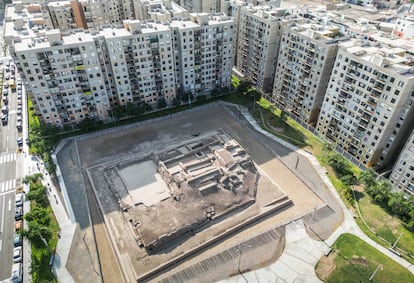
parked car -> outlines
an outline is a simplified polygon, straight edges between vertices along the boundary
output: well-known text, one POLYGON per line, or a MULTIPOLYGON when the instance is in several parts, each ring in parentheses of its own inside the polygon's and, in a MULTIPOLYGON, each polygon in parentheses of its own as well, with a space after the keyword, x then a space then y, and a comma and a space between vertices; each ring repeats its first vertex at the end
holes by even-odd
POLYGON ((7 125, 8 121, 8 114, 3 114, 1 118, 1 119, 3 125, 7 125))
MULTIPOLYGON (((16 206, 17 207, 22 207, 23 205, 24 197, 23 193, 17 193, 16 196, 15 200, 16 206)), ((21 141, 21 145, 23 143, 23 139, 21 138, 20 137, 21 141)))
POLYGON ((15 220, 19 220, 22 219, 23 213, 23 207, 19 206, 21 207, 16 207, 15 214, 15 220))
POLYGON ((13 251, 13 259, 14 263, 17 263, 22 261, 22 247, 15 247, 13 251))
POLYGON ((8 107, 7 106, 3 106, 2 108, 2 112, 3 114, 7 114, 8 112, 8 107))
POLYGON ((14 247, 17 247, 22 246, 22 236, 19 234, 15 234, 14 237, 14 247))
POLYGON ((22 263, 14 263, 12 267, 12 282, 15 283, 21 283, 22 281, 22 263))
POLYGON ((19 122, 19 119, 16 123, 16 127, 19 132, 22 130, 22 124, 21 119, 19 122))
POLYGON ((15 231, 16 233, 20 233, 23 229, 23 222, 22 220, 19 220, 15 221, 15 231))

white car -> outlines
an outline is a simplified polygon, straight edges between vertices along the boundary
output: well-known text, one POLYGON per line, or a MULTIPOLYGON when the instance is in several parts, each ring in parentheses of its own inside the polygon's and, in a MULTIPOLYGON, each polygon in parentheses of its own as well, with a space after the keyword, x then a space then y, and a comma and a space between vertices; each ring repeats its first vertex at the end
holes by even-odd
POLYGON ((21 262, 22 260, 22 247, 15 247, 13 250, 13 262, 16 263, 21 262))
MULTIPOLYGON (((24 196, 23 193, 17 193, 16 196, 15 200, 16 206, 17 207, 22 207, 23 205, 24 196)), ((24 141, 21 141, 21 145, 23 142, 24 141)))

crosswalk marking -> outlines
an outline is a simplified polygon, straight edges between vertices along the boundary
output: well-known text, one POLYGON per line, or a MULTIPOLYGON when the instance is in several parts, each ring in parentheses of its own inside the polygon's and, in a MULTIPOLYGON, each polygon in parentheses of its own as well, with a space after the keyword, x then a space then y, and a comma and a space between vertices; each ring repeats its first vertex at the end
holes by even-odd
POLYGON ((16 160, 17 154, 15 153, 8 153, 10 154, 5 154, 0 156, 0 164, 11 162, 15 160, 16 160))
POLYGON ((14 180, 9 180, 1 182, 0 185, 0 191, 1 193, 13 190, 16 188, 16 179, 12 179, 14 180))

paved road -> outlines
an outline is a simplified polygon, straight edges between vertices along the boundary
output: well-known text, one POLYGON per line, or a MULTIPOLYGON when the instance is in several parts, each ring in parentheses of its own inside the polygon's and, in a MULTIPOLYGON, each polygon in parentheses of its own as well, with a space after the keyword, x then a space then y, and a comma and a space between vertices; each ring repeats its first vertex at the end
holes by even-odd
POLYGON ((17 107, 17 96, 16 91, 8 94, 9 100, 9 117, 7 125, 1 126, 0 131, 0 222, 0 280, 4 280, 10 277, 11 273, 13 246, 14 225, 15 203, 15 189, 17 184, 17 180, 22 174, 22 158, 21 154, 16 152, 17 148, 16 142, 16 138, 21 135, 16 129, 17 107))

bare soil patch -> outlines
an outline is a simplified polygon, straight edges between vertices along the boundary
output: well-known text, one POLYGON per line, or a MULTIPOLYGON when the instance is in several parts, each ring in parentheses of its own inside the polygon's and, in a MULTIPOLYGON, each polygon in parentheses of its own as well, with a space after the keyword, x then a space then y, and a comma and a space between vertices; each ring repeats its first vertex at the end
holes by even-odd
POLYGON ((356 257, 354 256, 353 258, 349 260, 350 264, 357 265, 369 266, 368 265, 367 260, 363 257, 359 258, 361 257, 356 257))
POLYGON ((332 252, 327 256, 322 256, 317 265, 315 272, 319 279, 323 280, 321 281, 326 281, 330 274, 336 269, 335 260, 337 254, 336 252, 332 252))

